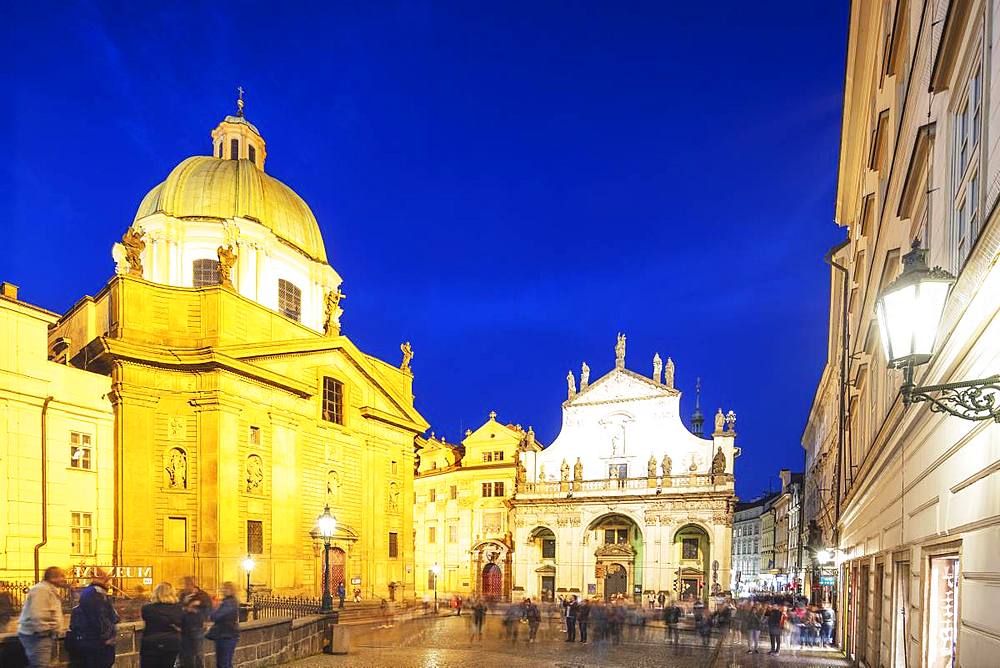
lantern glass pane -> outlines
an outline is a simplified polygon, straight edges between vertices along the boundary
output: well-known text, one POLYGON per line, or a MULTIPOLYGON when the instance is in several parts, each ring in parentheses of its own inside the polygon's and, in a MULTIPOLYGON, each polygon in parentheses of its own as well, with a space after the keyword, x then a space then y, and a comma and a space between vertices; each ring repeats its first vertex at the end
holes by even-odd
POLYGON ((921 355, 932 355, 937 332, 943 312, 950 285, 946 282, 940 281, 925 281, 920 283, 916 298, 913 323, 914 331, 913 337, 914 347, 913 353, 921 355))
POLYGON ((892 361, 893 357, 890 342, 889 333, 887 329, 883 303, 880 299, 876 305, 876 316, 879 328, 880 338, 885 356, 886 360, 892 361))
POLYGON ((332 536, 336 529, 336 522, 335 518, 327 514, 323 514, 318 520, 319 529, 321 536, 328 538, 332 536))
POLYGON ((912 346, 917 303, 916 296, 916 286, 911 284, 885 293, 882 300, 885 312, 884 317, 889 337, 889 345, 894 361, 913 354, 912 346))

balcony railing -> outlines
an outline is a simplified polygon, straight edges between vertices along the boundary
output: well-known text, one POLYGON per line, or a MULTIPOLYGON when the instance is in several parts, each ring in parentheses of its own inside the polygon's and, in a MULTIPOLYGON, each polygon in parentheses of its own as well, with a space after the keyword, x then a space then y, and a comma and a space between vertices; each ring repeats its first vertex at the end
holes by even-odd
POLYGON ((689 474, 681 475, 634 478, 611 478, 592 480, 584 480, 529 482, 517 483, 516 488, 517 494, 534 495, 598 494, 609 493, 634 493, 638 492, 649 493, 667 493, 676 488, 688 489, 693 488, 732 488, 734 477, 730 474, 689 474))

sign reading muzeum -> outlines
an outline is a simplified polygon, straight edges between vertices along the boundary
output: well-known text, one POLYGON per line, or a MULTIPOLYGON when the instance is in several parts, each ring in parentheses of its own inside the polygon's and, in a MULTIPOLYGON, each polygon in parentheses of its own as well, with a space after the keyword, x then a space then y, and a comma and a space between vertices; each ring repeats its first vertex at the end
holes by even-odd
MULTIPOLYGON (((652 378, 625 368, 625 335, 618 335, 615 367, 595 382, 589 383, 589 368, 584 362, 577 391, 574 374, 570 373, 560 433, 547 449, 520 452, 515 493, 512 500, 513 580, 515 595, 548 598, 556 594, 594 595, 604 598, 664 593, 687 598, 703 598, 726 587, 730 576, 730 548, 734 490, 733 461, 740 451, 735 446, 735 413, 716 413, 711 439, 687 430, 678 413, 681 393, 674 387, 674 361, 654 356, 652 378)), ((695 431, 700 432, 700 410, 696 410, 695 431)))

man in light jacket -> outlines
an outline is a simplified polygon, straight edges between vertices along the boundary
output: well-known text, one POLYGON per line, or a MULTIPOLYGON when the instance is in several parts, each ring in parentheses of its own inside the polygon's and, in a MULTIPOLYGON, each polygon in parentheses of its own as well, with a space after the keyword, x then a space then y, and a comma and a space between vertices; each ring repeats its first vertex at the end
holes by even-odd
POLYGON ((65 586, 66 578, 64 572, 59 567, 48 567, 44 573, 44 579, 30 589, 24 602, 18 625, 18 635, 28 661, 30 668, 47 668, 51 663, 55 640, 63 626, 62 602, 58 590, 65 586))

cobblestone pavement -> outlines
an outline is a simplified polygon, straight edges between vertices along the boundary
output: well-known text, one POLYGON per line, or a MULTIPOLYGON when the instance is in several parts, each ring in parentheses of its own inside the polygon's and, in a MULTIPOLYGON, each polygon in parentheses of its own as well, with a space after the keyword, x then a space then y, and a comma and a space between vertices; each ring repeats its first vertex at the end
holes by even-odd
POLYGON ((588 668, 595 666, 639 668, 658 666, 685 668, 733 668, 747 666, 758 668, 797 666, 839 667, 848 665, 831 652, 819 653, 784 652, 777 658, 765 654, 747 655, 746 649, 714 635, 706 648, 693 634, 683 633, 679 647, 663 643, 663 628, 649 627, 644 637, 627 638, 619 645, 601 642, 571 644, 564 642, 564 635, 559 625, 543 622, 536 643, 527 643, 527 627, 521 624, 517 643, 504 639, 499 618, 489 616, 482 640, 470 639, 470 618, 449 616, 437 619, 421 619, 397 625, 390 629, 352 629, 352 652, 345 656, 315 656, 290 664, 295 668, 366 668, 370 667, 429 668, 475 667, 481 668, 588 668))

